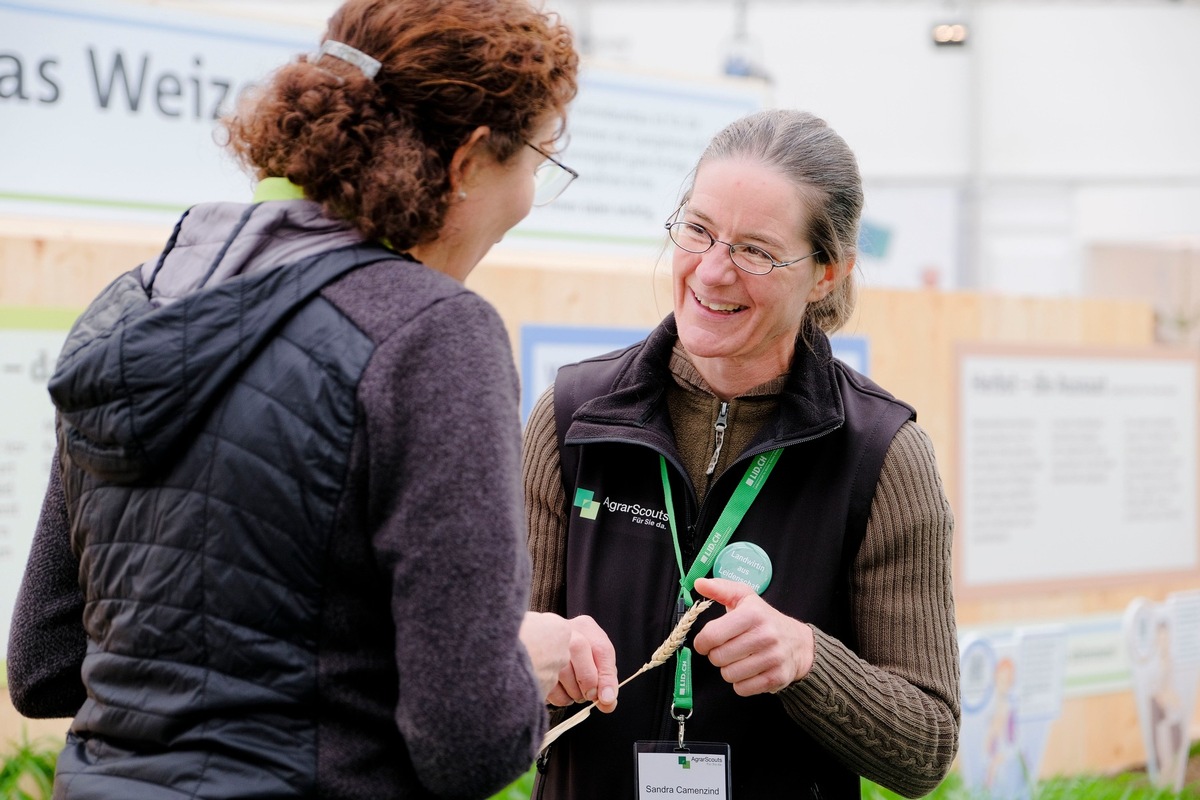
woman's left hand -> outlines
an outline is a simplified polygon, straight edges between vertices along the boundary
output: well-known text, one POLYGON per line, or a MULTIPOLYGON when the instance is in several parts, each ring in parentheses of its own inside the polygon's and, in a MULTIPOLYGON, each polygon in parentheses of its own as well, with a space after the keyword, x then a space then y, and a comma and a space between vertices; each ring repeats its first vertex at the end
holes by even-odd
POLYGON ((695 650, 708 658, 739 696, 778 692, 808 674, 813 662, 814 642, 812 631, 807 624, 782 614, 757 595, 749 585, 725 579, 702 578, 696 581, 695 588, 698 593, 725 606, 726 614, 706 624, 694 639, 695 650))

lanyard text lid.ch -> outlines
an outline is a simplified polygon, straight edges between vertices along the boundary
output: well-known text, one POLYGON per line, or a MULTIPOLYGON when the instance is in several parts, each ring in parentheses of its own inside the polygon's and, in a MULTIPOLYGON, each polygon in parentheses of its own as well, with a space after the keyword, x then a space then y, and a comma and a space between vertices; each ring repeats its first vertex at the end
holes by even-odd
POLYGON ((686 605, 690 607, 693 603, 691 592, 697 579, 706 575, 712 568, 714 558, 727 543, 761 490, 783 451, 779 448, 756 456, 751 462, 689 569, 684 572, 681 548, 675 518, 672 495, 665 458, 660 455, 660 466, 667 514, 678 566, 681 576, 682 596, 686 605))
MULTIPOLYGON (((748 511, 782 453, 782 448, 759 455, 753 459, 722 512, 689 570, 685 573, 673 505, 673 500, 665 457, 660 455, 660 466, 666 509, 681 580, 681 589, 677 605, 677 621, 694 602, 691 595, 695 580, 707 574, 712 568, 715 556, 721 551, 748 511)), ((693 706, 691 664, 691 649, 682 645, 676 652, 676 675, 670 713, 678 724, 678 746, 681 751, 684 747, 685 722, 691 717, 693 706)))

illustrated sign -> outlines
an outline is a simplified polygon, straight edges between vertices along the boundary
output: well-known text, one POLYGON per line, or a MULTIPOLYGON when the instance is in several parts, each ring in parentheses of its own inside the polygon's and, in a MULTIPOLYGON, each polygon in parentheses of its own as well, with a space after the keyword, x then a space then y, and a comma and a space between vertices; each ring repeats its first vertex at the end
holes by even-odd
POLYGON ((528 324, 521 326, 520 340, 521 346, 522 420, 527 419, 538 398, 554 382, 558 369, 563 366, 628 346, 645 339, 651 330, 643 328, 568 326, 528 324))
POLYGON ((1051 725, 1061 713, 1067 636, 1061 626, 1018 629, 1012 638, 994 639, 978 636, 967 639, 961 646, 961 682, 962 716, 959 754, 962 778, 967 788, 998 800, 1024 800, 1032 797, 1051 725))
POLYGON ((1063 353, 964 348, 958 362, 960 467, 956 575, 966 591, 1024 584, 1103 581, 1149 575, 1195 576, 1200 570, 1200 531, 1197 512, 1197 361, 1194 355, 1158 351, 1113 353, 1080 350, 1063 353))
MULTIPOLYGON (((538 398, 554 382, 558 369, 562 366, 622 348, 643 340, 650 333, 649 329, 633 328, 548 325, 531 323, 522 325, 520 335, 522 398, 521 405, 522 419, 526 420, 538 398)), ((863 337, 835 336, 830 338, 833 355, 860 373, 867 374, 869 364, 867 339, 863 337)))
MULTIPOLYGON (((1129 691, 1132 683, 1121 614, 1099 614, 1043 620, 1038 624, 1059 626, 1066 634, 1063 692, 1065 698, 1082 697, 1129 691)), ((977 637, 998 641, 1011 639, 1022 625, 959 626, 960 637, 964 642, 977 637)))
POLYGON ((1142 598, 1134 600, 1126 610, 1124 627, 1133 677, 1133 686, 1147 762, 1147 772, 1153 784, 1180 792, 1185 780, 1190 742, 1190 724, 1200 672, 1200 591, 1171 594, 1164 603, 1155 603, 1142 598))

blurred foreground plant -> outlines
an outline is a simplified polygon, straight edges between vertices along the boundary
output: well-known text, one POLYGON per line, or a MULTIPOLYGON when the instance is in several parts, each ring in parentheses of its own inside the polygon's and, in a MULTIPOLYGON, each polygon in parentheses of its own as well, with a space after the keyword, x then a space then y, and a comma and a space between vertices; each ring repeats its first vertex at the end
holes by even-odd
MULTIPOLYGON (((1200 786, 1191 784, 1178 793, 1168 789, 1151 786, 1144 774, 1124 773, 1110 776, 1061 777, 1042 780, 1032 789, 1031 800, 1200 800, 1200 786)), ((963 785, 958 775, 951 773, 927 798, 931 800, 988 800, 988 793, 972 792, 963 785)), ((862 783, 862 800, 901 800, 901 796, 865 780, 862 783)))
MULTIPOLYGON (((1032 793, 1032 800, 1200 800, 1200 783, 1190 783, 1179 793, 1150 785, 1144 773, 1133 772, 1107 776, 1064 777, 1046 779, 1038 783, 1032 793)), ((965 787, 957 773, 951 773, 933 792, 926 796, 928 800, 987 800, 986 794, 973 793, 965 787)), ((490 800, 529 800, 533 788, 535 769, 531 770, 490 800)), ((864 779, 861 783, 862 800, 902 800, 902 796, 864 779)), ((1191 758, 1200 757, 1200 741, 1192 745, 1189 754, 1191 758)))
POLYGON ((526 774, 522 776, 503 790, 488 800, 528 800, 531 796, 536 772, 535 768, 531 768, 526 774))
POLYGON ((51 800, 58 745, 48 740, 31 742, 24 731, 20 742, 10 742, 8 748, 0 752, 0 798, 7 800, 51 800))

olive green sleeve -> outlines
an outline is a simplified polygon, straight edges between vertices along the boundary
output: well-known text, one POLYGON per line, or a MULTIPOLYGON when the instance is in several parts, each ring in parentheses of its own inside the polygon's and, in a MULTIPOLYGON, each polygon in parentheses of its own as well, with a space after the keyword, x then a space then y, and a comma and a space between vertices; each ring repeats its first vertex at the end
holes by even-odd
POLYGON ((565 557, 565 540, 567 523, 566 498, 562 482, 553 405, 553 389, 552 385, 538 400, 530 415, 524 434, 523 455, 523 474, 528 545, 533 564, 530 610, 542 612, 551 611, 564 615, 565 557))
POLYGON ((864 540, 854 563, 851 580, 852 618, 858 638, 857 654, 839 640, 814 628, 815 659, 809 675, 778 693, 791 718, 828 748, 848 767, 875 782, 909 797, 923 795, 935 788, 949 770, 957 751, 960 716, 958 656, 951 573, 952 515, 937 469, 932 444, 923 430, 910 421, 899 430, 888 451, 875 494, 864 540))

